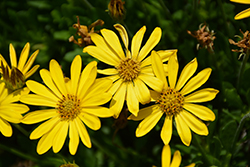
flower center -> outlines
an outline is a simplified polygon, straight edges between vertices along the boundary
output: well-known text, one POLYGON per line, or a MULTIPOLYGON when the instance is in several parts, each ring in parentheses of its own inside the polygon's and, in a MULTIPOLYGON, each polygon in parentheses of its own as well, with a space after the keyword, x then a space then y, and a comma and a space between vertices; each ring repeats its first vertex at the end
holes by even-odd
POLYGON ((77 96, 71 95, 68 94, 66 98, 63 94, 63 99, 59 101, 57 105, 58 105, 57 110, 58 108, 58 113, 59 113, 62 120, 65 121, 69 121, 75 119, 78 115, 79 113, 80 115, 80 101, 81 100, 77 99, 77 96))
POLYGON ((139 62, 133 59, 129 58, 126 58, 122 60, 121 61, 118 67, 116 67, 118 71, 121 78, 125 81, 131 81, 136 78, 137 78, 138 75, 140 71, 140 66, 139 62))
POLYGON ((173 116, 177 114, 183 110, 184 98, 179 92, 171 88, 167 88, 166 90, 163 90, 159 98, 156 102, 157 103, 158 103, 161 109, 165 112, 167 116, 173 116))

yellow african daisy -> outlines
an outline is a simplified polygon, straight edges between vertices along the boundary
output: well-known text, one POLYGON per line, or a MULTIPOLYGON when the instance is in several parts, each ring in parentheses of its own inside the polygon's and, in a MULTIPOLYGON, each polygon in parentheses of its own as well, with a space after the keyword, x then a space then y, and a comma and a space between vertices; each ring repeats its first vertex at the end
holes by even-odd
POLYGON ((195 72, 197 68, 197 62, 196 58, 186 65, 183 70, 176 85, 179 64, 178 63, 177 56, 171 56, 168 63, 168 82, 165 76, 161 59, 157 53, 153 51, 152 56, 152 65, 155 75, 162 80, 164 84, 164 89, 160 92, 152 91, 151 93, 152 99, 156 104, 145 108, 140 110, 136 118, 133 114, 127 119, 138 120, 143 120, 139 125, 136 130, 136 136, 139 137, 143 136, 149 132, 157 123, 165 112, 166 116, 163 127, 161 131, 161 138, 166 146, 170 141, 172 136, 172 130, 173 118, 174 118, 178 134, 185 145, 189 146, 192 138, 190 129, 196 133, 200 135, 208 135, 208 131, 207 127, 201 120, 209 121, 213 121, 215 117, 214 113, 210 109, 206 107, 201 105, 193 104, 194 103, 199 103, 209 101, 215 98, 216 94, 220 91, 212 88, 207 88, 194 92, 198 88, 204 84, 208 79, 211 73, 211 68, 207 68, 198 73, 197 75, 192 78, 191 77, 195 72))
POLYGON ((27 88, 21 89, 23 90, 18 90, 14 92, 9 94, 7 88, 5 88, 5 83, 3 82, 1 83, 0 84, 0 131, 4 136, 8 137, 12 136, 12 129, 10 124, 9 123, 9 122, 14 123, 20 123, 21 119, 23 118, 22 114, 28 111, 29 109, 26 105, 22 104, 15 103, 13 102, 18 102, 21 95, 21 94, 25 94, 29 93, 29 90, 27 88))
POLYGON ((2 55, 0 53, 0 60, 1 64, 0 65, 1 66, 0 73, 3 75, 2 80, 6 83, 6 87, 10 90, 13 91, 19 89, 23 87, 25 83, 25 80, 35 73, 36 71, 39 67, 39 65, 35 65, 30 71, 30 69, 36 58, 39 52, 39 50, 37 50, 33 53, 29 59, 28 58, 30 49, 30 45, 28 42, 24 47, 21 53, 18 64, 17 63, 17 59, 16 52, 12 44, 9 45, 11 68, 10 67, 2 55))
POLYGON ((88 64, 81 73, 82 64, 82 60, 79 55, 74 58, 72 63, 70 72, 71 76, 71 79, 65 79, 60 66, 54 59, 50 61, 49 71, 45 69, 40 70, 41 77, 46 86, 34 81, 30 80, 26 82, 27 87, 36 94, 32 94, 21 96, 20 101, 28 104, 40 106, 47 106, 53 108, 34 111, 24 116, 22 123, 28 124, 32 124, 45 121, 32 132, 29 139, 37 139, 41 137, 38 143, 37 148, 38 154, 42 154, 48 151, 52 147, 54 152, 56 153, 60 151, 65 141, 67 135, 69 130, 69 150, 72 155, 76 153, 79 142, 79 135, 82 141, 89 149, 91 146, 91 142, 85 125, 94 130, 97 130, 102 126, 98 117, 110 117, 114 114, 107 108, 100 106, 106 103, 111 99, 112 95, 106 91, 111 87, 112 81, 107 79, 96 79, 97 71, 97 62, 94 61, 88 64))
MULTIPOLYGON (((236 20, 238 20, 246 18, 250 16, 250 8, 247 9, 237 14, 234 18, 236 20)), ((240 3, 245 4, 250 4, 250 0, 229 0, 232 2, 240 3)))
MULTIPOLYGON (((125 54, 118 37, 113 31, 106 29, 102 29, 101 32, 102 36, 95 33, 91 34, 91 38, 96 46, 88 46, 84 48, 83 52, 86 52, 101 61, 115 67, 102 70, 98 70, 99 73, 106 75, 110 75, 108 78, 112 79, 114 83, 113 84, 109 91, 114 95, 111 102, 110 107, 114 112, 114 117, 117 118, 122 110, 125 99, 129 110, 132 114, 137 115, 139 108, 139 102, 143 104, 150 102, 150 94, 149 87, 157 91, 161 90, 164 84, 157 78, 153 74, 151 64, 151 57, 146 57, 151 51, 158 43, 161 37, 162 32, 160 28, 156 27, 150 36, 148 40, 145 45, 141 48, 142 39, 147 28, 144 26, 136 33, 132 40, 131 49, 131 53, 128 48, 129 42, 127 33, 124 27, 119 24, 115 24, 114 26, 118 31, 125 47, 125 54)), ((176 54, 177 50, 168 50, 166 51, 158 51, 158 53, 161 57, 164 62, 168 60, 171 55, 176 54)), ((164 65, 165 70, 168 68, 164 65)))
MULTIPOLYGON (((164 145, 162 152, 162 167, 179 167, 181 163, 182 158, 179 150, 175 151, 173 156, 172 163, 171 160, 171 150, 169 145, 164 145)), ((195 163, 192 163, 189 165, 185 167, 194 167, 195 165, 195 163)))

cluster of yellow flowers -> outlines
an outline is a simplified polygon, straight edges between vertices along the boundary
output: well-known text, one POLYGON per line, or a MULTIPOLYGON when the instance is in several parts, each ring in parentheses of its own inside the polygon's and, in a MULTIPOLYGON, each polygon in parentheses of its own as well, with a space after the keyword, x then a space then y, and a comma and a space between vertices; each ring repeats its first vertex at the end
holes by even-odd
MULTIPOLYGON (((91 39, 95 45, 86 46, 83 51, 114 68, 103 69, 105 70, 97 69, 97 61, 90 62, 82 71, 82 59, 78 54, 71 63, 70 77, 65 77, 61 68, 57 61, 53 59, 49 64, 49 70, 44 69, 40 70, 40 75, 45 85, 32 80, 26 80, 40 67, 37 65, 30 69, 39 51, 34 52, 27 62, 30 46, 28 42, 24 48, 17 66, 16 54, 14 47, 10 43, 10 53, 11 67, 9 67, 4 58, 0 54, 2 76, 0 86, 0 131, 4 136, 9 137, 13 134, 9 122, 16 123, 33 124, 45 121, 30 134, 30 139, 40 139, 37 145, 37 150, 38 154, 42 154, 48 151, 51 147, 55 153, 59 152, 64 144, 67 134, 69 134, 69 151, 73 156, 76 152, 79 144, 79 138, 86 147, 91 148, 91 141, 85 125, 93 130, 97 130, 101 128, 101 123, 99 117, 104 118, 111 117, 118 118, 124 106, 127 106, 128 110, 131 114, 127 119, 137 121, 142 120, 137 128, 135 133, 137 137, 143 136, 153 129, 163 116, 165 120, 160 135, 164 145, 162 153, 162 166, 166 167, 169 166, 179 166, 181 161, 180 151, 175 152, 171 165, 170 165, 171 153, 169 145, 172 135, 174 121, 176 128, 182 142, 189 147, 192 138, 191 130, 200 135, 208 135, 208 131, 207 126, 200 120, 209 121, 213 121, 215 117, 214 113, 207 107, 194 103, 206 102, 214 99, 216 95, 219 91, 212 88, 205 88, 197 91, 208 79, 211 73, 211 68, 207 68, 195 75, 198 64, 195 58, 185 66, 178 79, 179 66, 176 49, 155 51, 153 50, 160 40, 162 33, 160 28, 156 27, 145 44, 141 46, 146 27, 144 25, 134 36, 129 50, 129 41, 127 32, 123 26, 115 23, 114 27, 119 33, 125 48, 123 48, 117 35, 113 31, 106 29, 100 30, 101 35, 94 33, 90 34, 91 39), (28 112, 29 108, 24 104, 39 106, 43 106, 43 109, 30 112, 23 117, 22 114, 28 112), (145 104, 153 101, 153 105, 139 109, 139 103, 145 104), (105 78, 97 78, 97 73, 107 75, 105 78), (102 106, 110 101, 109 107, 102 106), (23 104, 17 103, 20 100, 23 104)), ((195 165, 193 162, 190 167, 195 165)))

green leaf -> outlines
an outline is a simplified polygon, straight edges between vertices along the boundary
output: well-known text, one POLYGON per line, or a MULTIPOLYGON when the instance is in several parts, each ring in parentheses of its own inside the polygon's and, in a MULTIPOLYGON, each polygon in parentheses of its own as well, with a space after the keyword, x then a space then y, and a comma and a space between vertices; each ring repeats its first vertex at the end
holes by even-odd
POLYGON ((238 93, 237 92, 237 91, 233 86, 231 83, 227 82, 223 82, 224 95, 224 103, 225 101, 228 105, 229 106, 235 108, 241 108, 242 106, 242 101, 238 93))
POLYGON ((223 145, 225 149, 229 151, 230 150, 233 139, 236 132, 237 126, 236 122, 233 120, 229 122, 222 128, 220 136, 222 144, 223 145))

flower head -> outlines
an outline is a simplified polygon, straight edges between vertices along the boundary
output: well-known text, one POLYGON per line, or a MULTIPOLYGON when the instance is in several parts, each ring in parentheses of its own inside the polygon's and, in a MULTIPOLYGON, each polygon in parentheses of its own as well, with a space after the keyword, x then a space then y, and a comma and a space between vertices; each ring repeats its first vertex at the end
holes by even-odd
POLYGON ((92 39, 91 41, 90 35, 91 33, 95 33, 94 28, 99 25, 101 25, 101 27, 104 23, 104 21, 100 19, 99 19, 93 23, 89 26, 88 27, 84 25, 80 25, 79 17, 77 15, 77 24, 75 24, 74 23, 73 28, 77 29, 77 30, 76 34, 81 37, 77 39, 77 42, 74 37, 75 36, 71 36, 69 39, 69 42, 73 42, 79 46, 82 47, 93 44, 92 39))
POLYGON ((168 74, 169 72, 168 81, 165 77, 163 67, 160 58, 156 52, 153 52, 152 60, 153 60, 152 64, 155 75, 163 81, 164 86, 161 92, 151 91, 152 100, 156 104, 140 110, 136 118, 133 114, 127 119, 138 120, 143 120, 139 125, 136 130, 136 136, 139 137, 143 136, 149 132, 157 123, 164 114, 166 115, 163 127, 161 131, 161 138, 166 146, 170 141, 172 136, 172 131, 173 117, 176 124, 177 131, 182 141, 185 145, 189 146, 192 138, 190 129, 196 133, 200 135, 208 135, 208 131, 207 127, 201 120, 209 121, 213 121, 215 117, 214 113, 210 109, 206 107, 201 105, 193 104, 194 103, 199 103, 209 101, 215 98, 216 94, 220 91, 212 88, 207 88, 199 90, 200 91, 193 92, 205 83, 208 79, 211 73, 211 69, 209 68, 204 69, 195 76, 191 78, 195 72, 198 64, 196 59, 193 60, 185 66, 181 74, 177 83, 176 84, 179 65, 177 60, 177 56, 171 56, 168 63, 168 74))
POLYGON ((14 123, 20 123, 21 119, 23 118, 22 114, 28 111, 29 109, 26 105, 22 104, 15 103, 13 102, 18 102, 21 95, 29 93, 29 90, 26 88, 18 90, 9 94, 4 82, 3 82, 1 83, 0 84, 0 131, 5 137, 9 137, 12 136, 12 129, 10 124, 9 123, 9 122, 14 123))
MULTIPOLYGON (((238 20, 246 18, 250 16, 250 8, 247 9, 237 14, 234 18, 236 20, 238 20)), ((246 0, 231 0, 229 1, 239 3, 246 4, 250 4, 250 1, 246 0)))
POLYGON ((32 132, 29 139, 37 139, 41 137, 38 143, 37 148, 38 154, 42 154, 48 151, 52 146, 55 153, 59 152, 63 145, 69 130, 69 150, 72 155, 76 153, 79 142, 79 136, 82 142, 89 148, 91 147, 91 142, 85 125, 94 130, 97 130, 102 126, 98 117, 109 117, 114 114, 107 108, 100 106, 106 103, 111 99, 112 95, 106 92, 110 87, 113 81, 106 79, 96 79, 97 71, 97 62, 94 61, 88 64, 81 73, 82 63, 81 57, 79 55, 74 58, 72 63, 70 72, 71 78, 65 79, 59 64, 54 60, 50 60, 50 71, 44 69, 40 70, 41 77, 46 86, 34 81, 30 80, 26 82, 27 85, 30 90, 35 93, 23 96, 19 99, 24 103, 40 106, 52 107, 52 109, 45 109, 31 112, 24 116, 22 123, 29 124, 37 123, 43 121, 45 121, 32 132))
MULTIPOLYGON (((110 106, 114 113, 114 117, 117 118, 121 112, 125 99, 129 110, 132 114, 137 115, 139 108, 139 102, 143 104, 151 101, 150 92, 148 86, 157 91, 161 91, 163 84, 160 79, 156 78, 153 74, 151 63, 151 57, 146 57, 151 51, 158 43, 161 37, 161 30, 159 27, 155 28, 145 45, 140 49, 143 37, 147 27, 143 26, 136 34, 132 40, 131 49, 131 53, 128 48, 129 42, 127 33, 123 26, 119 24, 113 25, 119 32, 124 44, 125 48, 125 54, 121 45, 118 37, 113 31, 106 29, 102 29, 101 33, 103 37, 97 34, 91 34, 91 38, 96 46, 88 46, 84 48, 83 52, 87 52, 94 57, 114 67, 115 68, 111 68, 103 70, 98 70, 99 73, 106 75, 110 75, 108 78, 112 79, 114 83, 109 91, 114 95, 111 102, 110 106)), ((161 57, 163 62, 168 60, 169 56, 176 54, 177 50, 168 50, 166 51, 158 51, 158 53, 161 57)), ((166 64, 163 68, 167 69, 166 64)))
POLYGON ((9 66, 3 56, 0 54, 1 67, 0 72, 2 76, 1 80, 5 82, 7 87, 10 91, 11 92, 18 89, 22 88, 25 84, 25 80, 35 73, 36 71, 39 67, 39 65, 35 65, 30 71, 30 69, 33 63, 34 62, 39 51, 37 50, 33 53, 29 59, 28 59, 30 47, 30 43, 27 43, 24 47, 21 53, 18 64, 17 63, 17 59, 15 50, 12 44, 9 45, 11 67, 9 66))
POLYGON ((126 12, 124 6, 125 2, 124 2, 121 0, 110 0, 109 4, 108 5, 108 11, 111 16, 114 20, 118 20, 120 21, 124 19, 125 18, 125 14, 126 12))

